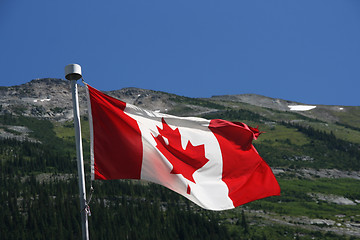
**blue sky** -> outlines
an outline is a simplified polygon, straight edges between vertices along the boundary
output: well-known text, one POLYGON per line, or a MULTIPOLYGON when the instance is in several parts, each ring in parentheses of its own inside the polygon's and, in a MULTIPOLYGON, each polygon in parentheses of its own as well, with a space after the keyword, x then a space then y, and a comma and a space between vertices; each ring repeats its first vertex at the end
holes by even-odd
POLYGON ((136 0, 120 1, 64 0, 60 1, 38 0, 0 0, 0 86, 8 86, 21 84, 36 78, 64 78, 64 66, 70 63, 79 63, 82 67, 84 79, 90 84, 101 90, 114 90, 126 87, 135 87, 163 91, 191 97, 209 97, 213 95, 252 93, 310 104, 345 105, 360 105, 360 0, 282 0, 222 1, 204 0, 180 1, 136 0))

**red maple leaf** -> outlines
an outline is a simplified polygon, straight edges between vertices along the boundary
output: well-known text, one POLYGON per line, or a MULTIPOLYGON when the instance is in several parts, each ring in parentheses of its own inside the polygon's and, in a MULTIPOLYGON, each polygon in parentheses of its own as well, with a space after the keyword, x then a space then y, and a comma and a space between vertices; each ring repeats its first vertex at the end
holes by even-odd
MULTIPOLYGON (((181 174, 185 178, 195 183, 195 181, 192 175, 197 170, 203 167, 209 160, 205 156, 205 151, 204 144, 196 146, 193 146, 189 140, 186 147, 184 150, 181 144, 181 136, 178 128, 172 130, 165 121, 163 117, 162 119, 163 129, 157 128, 160 134, 156 137, 153 136, 157 144, 156 146, 159 150, 167 159, 171 163, 173 167, 171 174, 181 174)), ((187 193, 190 194, 190 186, 188 186, 187 193)))

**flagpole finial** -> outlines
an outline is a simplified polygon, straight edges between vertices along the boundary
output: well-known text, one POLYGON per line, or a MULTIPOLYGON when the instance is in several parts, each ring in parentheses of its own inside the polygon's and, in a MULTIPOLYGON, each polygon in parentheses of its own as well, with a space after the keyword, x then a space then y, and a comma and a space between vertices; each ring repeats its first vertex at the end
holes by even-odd
POLYGON ((66 66, 65 67, 65 78, 68 80, 79 80, 81 77, 82 79, 81 66, 77 64, 70 64, 66 66))

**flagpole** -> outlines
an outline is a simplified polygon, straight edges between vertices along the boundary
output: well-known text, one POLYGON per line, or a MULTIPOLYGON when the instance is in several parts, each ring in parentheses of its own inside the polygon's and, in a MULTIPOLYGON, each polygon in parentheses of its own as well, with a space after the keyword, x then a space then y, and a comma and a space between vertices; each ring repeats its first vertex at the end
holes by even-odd
POLYGON ((77 82, 82 77, 81 72, 81 66, 77 64, 70 64, 65 67, 65 78, 70 80, 71 86, 72 97, 74 118, 75 136, 77 156, 78 177, 79 189, 80 204, 81 214, 82 236, 82 240, 89 240, 88 223, 88 215, 86 198, 85 179, 83 159, 82 139, 81 134, 80 116, 79 109, 78 97, 77 82))

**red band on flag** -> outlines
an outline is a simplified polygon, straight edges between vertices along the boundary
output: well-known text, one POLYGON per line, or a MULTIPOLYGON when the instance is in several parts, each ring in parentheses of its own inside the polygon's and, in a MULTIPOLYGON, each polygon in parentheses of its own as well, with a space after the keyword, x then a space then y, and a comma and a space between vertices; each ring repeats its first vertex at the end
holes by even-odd
POLYGON ((223 170, 222 179, 227 185, 229 189, 229 196, 233 202, 235 207, 257 199, 280 194, 280 188, 270 168, 258 154, 252 144, 252 140, 259 135, 259 131, 244 124, 234 123, 218 119, 211 121, 209 127, 216 137, 219 143, 223 160, 223 170))
POLYGON ((93 133, 95 137, 93 141, 94 155, 94 169, 95 179, 140 179, 142 159, 142 146, 141 133, 136 121, 123 112, 126 106, 126 103, 106 95, 88 85, 91 104, 91 109, 93 125, 93 133), (92 103, 96 101, 96 105, 92 103))

